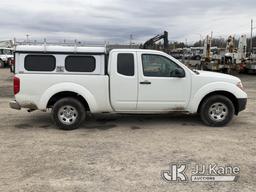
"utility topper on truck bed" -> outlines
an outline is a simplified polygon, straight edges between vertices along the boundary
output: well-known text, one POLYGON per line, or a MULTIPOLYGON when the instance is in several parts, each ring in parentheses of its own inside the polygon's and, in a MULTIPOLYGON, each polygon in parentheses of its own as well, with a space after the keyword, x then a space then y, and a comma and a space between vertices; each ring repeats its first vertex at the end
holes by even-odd
POLYGON ((52 116, 54 121, 60 128, 68 130, 78 128, 85 118, 86 112, 97 113, 109 112, 114 113, 164 113, 180 111, 191 113, 199 113, 204 123, 210 126, 223 126, 230 122, 234 114, 236 115, 246 107, 247 95, 243 90, 241 80, 233 76, 210 72, 200 71, 192 71, 180 62, 169 55, 159 51, 139 49, 119 49, 113 50, 108 53, 104 47, 80 47, 44 45, 21 45, 16 47, 15 56, 15 65, 14 88, 15 100, 10 102, 10 107, 16 109, 27 108, 30 110, 45 110, 52 107, 52 116))

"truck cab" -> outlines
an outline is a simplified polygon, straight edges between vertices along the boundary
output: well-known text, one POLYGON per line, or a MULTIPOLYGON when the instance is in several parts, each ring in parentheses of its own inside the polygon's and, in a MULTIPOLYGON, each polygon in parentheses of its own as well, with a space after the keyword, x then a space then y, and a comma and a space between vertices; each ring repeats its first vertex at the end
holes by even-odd
POLYGON ((115 49, 107 53, 106 47, 82 47, 41 45, 41 46, 24 45, 16 47, 15 56, 15 67, 14 86, 15 100, 10 102, 10 106, 15 109, 28 108, 30 111, 52 109, 52 116, 56 125, 61 128, 69 130, 79 127, 84 120, 88 110, 92 113, 146 113, 153 114, 157 113, 184 112, 192 114, 198 113, 205 124, 212 126, 223 126, 230 122, 234 115, 245 109, 247 98, 247 94, 245 93, 240 79, 233 76, 210 72, 200 71, 193 71, 171 56, 163 52, 153 50, 137 49, 115 49))
POLYGON ((191 89, 191 75, 190 70, 183 65, 180 65, 173 60, 169 59, 169 56, 162 52, 146 50, 114 50, 110 52, 110 58, 108 72, 110 79, 110 84, 111 104, 116 111, 130 111, 153 112, 157 112, 180 111, 186 109, 189 102, 191 89))

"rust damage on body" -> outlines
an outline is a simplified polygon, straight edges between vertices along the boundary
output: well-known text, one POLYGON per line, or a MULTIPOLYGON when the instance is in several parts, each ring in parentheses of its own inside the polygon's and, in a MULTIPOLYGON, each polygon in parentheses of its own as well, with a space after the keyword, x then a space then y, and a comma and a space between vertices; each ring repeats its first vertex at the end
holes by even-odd
POLYGON ((174 108, 171 109, 174 111, 185 111, 185 108, 180 106, 178 106, 174 108))

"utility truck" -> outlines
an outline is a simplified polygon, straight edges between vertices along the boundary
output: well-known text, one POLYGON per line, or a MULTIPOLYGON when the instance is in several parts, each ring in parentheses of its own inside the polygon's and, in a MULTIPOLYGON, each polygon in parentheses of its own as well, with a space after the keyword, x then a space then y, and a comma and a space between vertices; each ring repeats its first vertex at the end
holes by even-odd
POLYGON ((229 36, 227 42, 226 48, 225 50, 212 47, 211 46, 211 41, 212 41, 211 37, 207 35, 204 45, 204 50, 202 64, 204 69, 214 71, 219 71, 224 72, 230 74, 237 73, 241 71, 244 71, 245 67, 246 55, 246 50, 247 46, 246 41, 246 35, 241 35, 241 36, 239 40, 239 44, 237 49, 235 49, 235 40, 234 36, 229 36))
POLYGON ((136 114, 140 113, 147 114, 178 112, 183 112, 191 114, 198 113, 205 124, 211 126, 223 126, 230 122, 233 117, 246 108, 247 97, 240 79, 230 75, 201 71, 192 71, 182 63, 166 53, 154 50, 140 49, 113 49, 109 53, 105 47, 86 47, 46 45, 20 45, 15 48, 15 74, 13 79, 14 87, 15 100, 10 102, 10 107, 19 110, 26 107, 28 111, 39 110, 46 111, 51 108, 52 118, 55 123, 60 129, 71 130, 79 127, 88 113, 121 113, 136 114))

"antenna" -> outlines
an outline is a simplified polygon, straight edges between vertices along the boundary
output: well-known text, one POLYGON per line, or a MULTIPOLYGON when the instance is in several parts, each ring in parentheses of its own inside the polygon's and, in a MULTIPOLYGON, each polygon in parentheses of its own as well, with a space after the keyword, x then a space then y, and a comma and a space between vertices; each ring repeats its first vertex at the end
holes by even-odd
POLYGON ((131 34, 130 34, 130 49, 132 46, 133 35, 131 34))
POLYGON ((26 40, 28 44, 29 42, 29 36, 31 35, 27 34, 26 35, 26 40))

